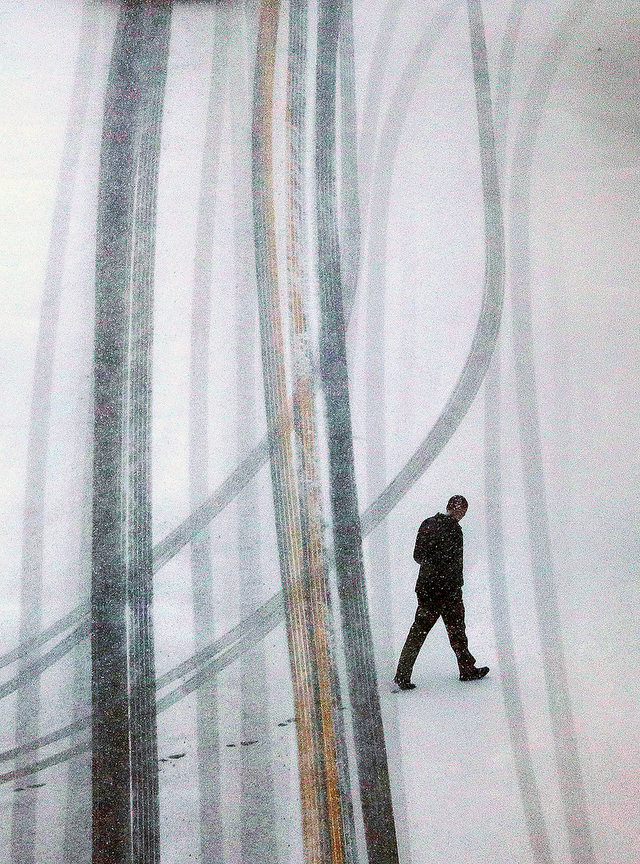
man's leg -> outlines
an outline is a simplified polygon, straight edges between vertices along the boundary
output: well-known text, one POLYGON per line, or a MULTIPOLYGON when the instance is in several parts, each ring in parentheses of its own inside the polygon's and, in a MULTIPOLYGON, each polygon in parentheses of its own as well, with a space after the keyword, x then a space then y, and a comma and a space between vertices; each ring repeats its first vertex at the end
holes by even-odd
POLYGON ((412 625, 402 650, 394 680, 398 683, 406 683, 410 682, 413 666, 426 637, 438 619, 440 613, 429 610, 425 607, 418 605, 414 621, 412 625))
POLYGON ((451 646, 456 655, 461 676, 468 675, 475 667, 475 659, 469 652, 465 626, 465 611, 461 592, 442 606, 441 614, 445 625, 451 646))

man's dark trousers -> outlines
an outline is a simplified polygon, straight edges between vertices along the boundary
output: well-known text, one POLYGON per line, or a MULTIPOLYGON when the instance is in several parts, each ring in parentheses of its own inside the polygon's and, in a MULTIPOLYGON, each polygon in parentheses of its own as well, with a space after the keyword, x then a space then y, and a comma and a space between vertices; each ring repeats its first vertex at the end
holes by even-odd
POLYGON ((434 596, 418 598, 418 606, 414 620, 401 653, 395 677, 400 681, 410 681, 414 664, 427 636, 439 617, 443 619, 452 649, 456 655, 461 676, 469 673, 475 666, 475 660, 469 651, 465 627, 465 613, 461 590, 449 595, 440 597, 434 596))

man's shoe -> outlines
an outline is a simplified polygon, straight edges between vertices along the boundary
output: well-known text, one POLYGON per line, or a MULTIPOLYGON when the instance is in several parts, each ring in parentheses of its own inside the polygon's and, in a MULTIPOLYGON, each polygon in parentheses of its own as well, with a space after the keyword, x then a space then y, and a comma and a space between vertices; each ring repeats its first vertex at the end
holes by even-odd
POLYGON ((483 666, 485 667, 474 668, 464 673, 460 673, 460 681, 469 681, 482 679, 484 677, 490 672, 489 667, 483 666))
POLYGON ((393 682, 396 687, 400 690, 412 690, 416 688, 416 685, 409 680, 395 677, 393 682))

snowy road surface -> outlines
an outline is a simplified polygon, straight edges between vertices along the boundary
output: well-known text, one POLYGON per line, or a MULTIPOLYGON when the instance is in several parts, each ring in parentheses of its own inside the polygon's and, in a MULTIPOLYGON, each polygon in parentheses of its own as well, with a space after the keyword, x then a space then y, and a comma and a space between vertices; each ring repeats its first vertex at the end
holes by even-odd
MULTIPOLYGON (((161 134, 135 102, 131 128, 131 193, 123 289, 127 345, 151 334, 150 466, 160 848, 163 862, 298 863, 304 859, 297 726, 282 599, 281 563, 283 519, 304 531, 274 492, 267 435, 255 247, 271 236, 272 323, 282 316, 282 388, 304 378, 316 389, 301 413, 317 433, 313 480, 296 475, 294 494, 311 509, 318 488, 324 540, 315 550, 328 567, 341 704, 332 707, 338 765, 343 724, 354 818, 341 814, 347 860, 367 861, 359 772, 384 761, 383 751, 356 755, 354 741, 376 722, 356 707, 367 698, 367 672, 348 678, 355 641, 340 613, 340 539, 330 447, 346 401, 331 390, 320 350, 332 230, 339 231, 355 482, 363 535, 364 569, 399 861, 408 864, 635 864, 639 838, 638 529, 639 273, 638 177, 638 12, 632 2, 493 0, 431 4, 361 0, 344 6, 337 79, 336 215, 315 143, 330 140, 314 114, 325 93, 322 66, 316 91, 317 27, 326 4, 233 2, 172 3, 161 134), (492 671, 485 680, 462 685, 441 622, 428 637, 414 670, 415 691, 392 694, 388 685, 415 611, 413 546, 417 526, 456 493, 465 494, 465 600, 470 649, 492 671), (298 190, 293 198, 287 102, 294 95, 301 114, 298 190), (278 19, 275 51, 255 61, 261 9, 278 19), (289 292, 298 279, 309 333, 289 333, 289 292), (153 322, 144 322, 134 298, 145 266, 153 278, 153 322), (256 130, 255 93, 273 93, 273 135, 256 130), (273 183, 254 173, 257 134, 273 146, 273 183), (255 215, 256 191, 273 196, 273 221, 263 226, 255 215), (297 92, 286 80, 295 59, 304 68, 297 92), (318 227, 327 245, 319 274, 318 227)), ((2 216, 0 451, 1 455, 0 736, 0 864, 57 864, 92 860, 90 590, 96 566, 94 445, 112 410, 94 406, 94 334, 111 334, 112 318, 95 316, 96 262, 112 253, 103 232, 105 105, 112 108, 118 2, 0 0, 2 216)), ((120 459, 120 509, 129 549, 144 541, 131 527, 141 477, 133 443, 120 459)), ((148 393, 125 384, 133 430, 148 393)), ((158 70, 140 75, 133 60, 121 79, 136 81, 143 99, 158 70)), ((301 630, 290 632, 314 653, 317 608, 301 630)))

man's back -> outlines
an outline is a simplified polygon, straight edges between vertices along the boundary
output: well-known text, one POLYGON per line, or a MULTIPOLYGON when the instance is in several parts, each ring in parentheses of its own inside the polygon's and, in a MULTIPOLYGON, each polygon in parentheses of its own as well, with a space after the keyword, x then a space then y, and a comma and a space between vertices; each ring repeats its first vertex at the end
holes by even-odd
POLYGON ((459 590, 463 583, 463 535, 458 520, 449 514, 438 513, 423 521, 419 529, 414 550, 414 560, 421 565, 416 590, 417 595, 425 597, 434 593, 452 593, 459 590))

